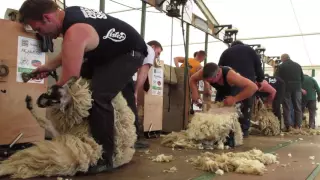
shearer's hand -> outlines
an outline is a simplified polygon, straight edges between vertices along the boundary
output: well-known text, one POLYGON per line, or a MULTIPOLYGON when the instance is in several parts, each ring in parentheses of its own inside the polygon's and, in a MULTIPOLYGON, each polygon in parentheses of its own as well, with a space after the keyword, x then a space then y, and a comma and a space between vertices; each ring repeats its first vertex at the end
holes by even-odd
POLYGON ((201 99, 197 99, 196 101, 193 101, 193 105, 194 103, 197 107, 202 108, 202 105, 203 103, 201 99))
POLYGON ((36 73, 37 74, 35 78, 32 79, 38 79, 36 80, 43 79, 49 76, 49 72, 53 70, 53 69, 50 68, 45 65, 43 65, 36 68, 36 69, 32 71, 32 73, 36 73))
POLYGON ((305 95, 307 94, 307 91, 303 89, 301 89, 302 94, 305 95))
POLYGON ((223 103, 227 106, 231 106, 235 105, 236 101, 235 97, 231 96, 226 96, 226 97, 223 102, 225 102, 223 103))

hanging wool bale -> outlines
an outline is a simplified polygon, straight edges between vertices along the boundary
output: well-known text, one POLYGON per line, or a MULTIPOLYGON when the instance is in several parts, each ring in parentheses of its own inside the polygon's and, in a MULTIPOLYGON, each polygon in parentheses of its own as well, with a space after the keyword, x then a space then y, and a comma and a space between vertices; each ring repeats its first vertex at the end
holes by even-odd
POLYGON ((255 133, 261 134, 267 136, 275 136, 280 134, 280 122, 276 116, 270 111, 265 106, 260 98, 258 99, 257 99, 255 104, 254 107, 252 117, 252 125, 250 129, 250 133, 253 134, 257 134, 255 133))
MULTIPOLYGON (((72 78, 63 88, 58 90, 62 96, 60 100, 60 104, 48 107, 48 119, 38 116, 32 106, 31 97, 27 98, 27 107, 41 126, 52 133, 54 137, 52 141, 43 141, 35 143, 34 146, 17 152, 0 164, 0 176, 11 175, 12 178, 30 178, 38 176, 72 176, 79 172, 87 172, 89 167, 96 165, 98 160, 101 158, 103 149, 101 145, 97 144, 90 134, 87 117, 89 116, 89 110, 92 105, 91 92, 89 89, 89 82, 83 78, 76 79, 72 78)), ((133 147, 137 138, 136 136, 134 122, 134 115, 120 92, 112 101, 115 116, 115 149, 113 159, 113 163, 114 167, 118 167, 129 162, 132 158, 135 151, 133 147)))
POLYGON ((263 175, 266 170, 265 165, 271 165, 269 164, 279 163, 276 156, 272 154, 264 153, 261 151, 256 149, 252 149, 252 150, 245 152, 234 153, 232 152, 219 154, 215 154, 208 152, 203 153, 199 156, 195 158, 191 158, 188 162, 190 162, 197 168, 204 171, 213 172, 221 171, 226 172, 234 172, 246 174, 263 175))
POLYGON ((212 149, 215 147, 221 147, 227 140, 227 139, 232 131, 234 135, 235 146, 242 145, 243 143, 243 139, 241 127, 238 121, 238 111, 236 107, 222 107, 218 104, 211 104, 211 107, 206 113, 202 112, 198 112, 194 114, 188 126, 187 130, 179 132, 173 132, 163 137, 162 144, 167 147, 174 147, 196 149, 212 149))

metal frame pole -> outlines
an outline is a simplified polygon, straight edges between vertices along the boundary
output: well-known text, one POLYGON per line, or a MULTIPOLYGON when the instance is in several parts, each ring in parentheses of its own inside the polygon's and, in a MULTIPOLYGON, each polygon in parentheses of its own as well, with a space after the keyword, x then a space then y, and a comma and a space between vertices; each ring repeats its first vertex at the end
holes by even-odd
MULTIPOLYGON (((209 35, 207 32, 205 35, 205 51, 208 57, 208 41, 209 35)), ((207 56, 204 61, 204 66, 207 62, 207 56)))
POLYGON ((188 62, 189 56, 188 58, 189 50, 189 40, 190 28, 190 24, 186 23, 186 37, 182 37, 185 38, 186 38, 185 53, 184 72, 184 103, 183 124, 183 128, 185 128, 188 121, 188 118, 187 120, 189 113, 189 107, 191 106, 190 101, 190 96, 189 79, 189 75, 188 70, 189 72, 188 66, 189 68, 188 62))
POLYGON ((64 9, 66 9, 66 0, 64 0, 63 3, 64 9))
POLYGON ((100 2, 99 7, 100 11, 105 12, 105 0, 100 0, 100 2))
POLYGON ((143 38, 145 38, 145 31, 146 17, 146 2, 142 1, 142 7, 141 12, 142 10, 141 19, 141 26, 140 33, 143 38))

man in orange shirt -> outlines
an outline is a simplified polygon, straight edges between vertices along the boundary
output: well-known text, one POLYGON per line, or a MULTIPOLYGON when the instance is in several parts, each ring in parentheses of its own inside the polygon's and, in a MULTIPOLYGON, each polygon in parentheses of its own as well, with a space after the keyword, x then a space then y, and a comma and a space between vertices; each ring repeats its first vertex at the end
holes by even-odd
MULTIPOLYGON (((201 62, 202 63, 206 57, 206 52, 202 50, 199 51, 194 53, 194 58, 189 58, 188 61, 189 70, 190 76, 192 75, 202 68, 201 62)), ((180 67, 184 67, 184 65, 185 57, 176 57, 174 58, 175 66, 178 67, 179 67, 179 63, 182 63, 180 67)))

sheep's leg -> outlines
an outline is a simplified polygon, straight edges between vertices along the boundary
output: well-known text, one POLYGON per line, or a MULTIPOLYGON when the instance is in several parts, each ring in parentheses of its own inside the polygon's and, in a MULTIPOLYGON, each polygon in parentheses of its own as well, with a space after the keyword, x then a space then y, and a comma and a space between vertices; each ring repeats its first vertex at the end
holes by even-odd
POLYGON ((34 109, 33 110, 32 99, 30 96, 27 96, 25 102, 26 100, 26 106, 29 111, 30 111, 33 116, 37 121, 40 126, 41 127, 45 129, 50 132, 53 136, 54 137, 59 136, 59 132, 55 129, 51 121, 43 117, 38 116, 38 115, 34 109))

